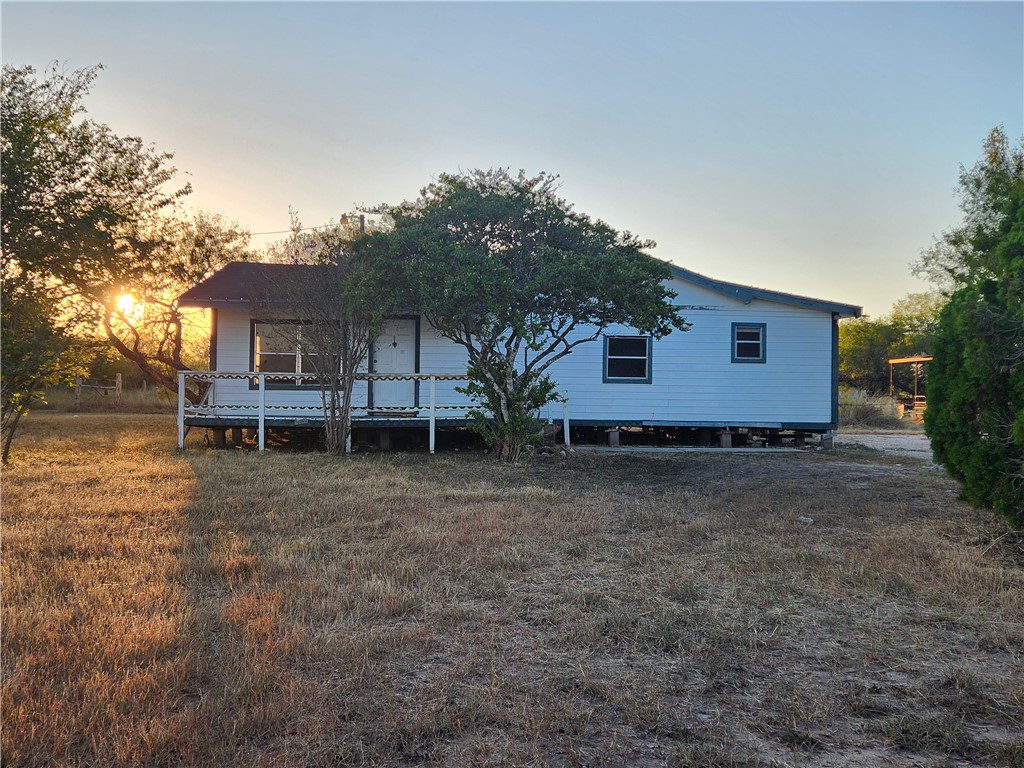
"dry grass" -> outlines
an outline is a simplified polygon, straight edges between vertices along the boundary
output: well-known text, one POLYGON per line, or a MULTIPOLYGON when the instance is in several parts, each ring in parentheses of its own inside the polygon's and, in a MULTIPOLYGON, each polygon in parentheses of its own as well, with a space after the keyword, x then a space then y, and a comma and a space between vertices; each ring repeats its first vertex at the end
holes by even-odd
POLYGON ((910 428, 912 422, 909 418, 905 420, 898 418, 895 412, 893 400, 888 397, 872 396, 863 391, 845 387, 840 389, 838 405, 839 425, 841 430, 881 429, 898 430, 910 428))
POLYGON ((176 395, 156 386, 151 386, 146 389, 126 388, 122 391, 119 403, 113 390, 100 390, 89 387, 82 387, 80 404, 76 405, 74 387, 59 387, 48 390, 45 394, 44 401, 36 406, 33 410, 52 411, 66 413, 122 413, 126 414, 155 413, 177 413, 176 395))
POLYGON ((517 468, 476 456, 377 455, 339 460, 315 454, 219 452, 198 447, 178 455, 172 416, 31 415, 3 480, 3 765, 613 765, 730 766, 1024 765, 1024 560, 1018 539, 1003 537, 993 518, 957 503, 955 486, 934 470, 867 451, 816 454, 539 457, 517 468))

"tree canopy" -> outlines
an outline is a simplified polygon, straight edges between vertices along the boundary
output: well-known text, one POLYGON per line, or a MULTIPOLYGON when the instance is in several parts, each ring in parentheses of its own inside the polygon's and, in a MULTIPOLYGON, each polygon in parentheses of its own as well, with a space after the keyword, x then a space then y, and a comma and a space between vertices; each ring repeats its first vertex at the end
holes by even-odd
POLYGON ((78 116, 83 112, 82 101, 98 71, 98 66, 67 74, 51 68, 44 80, 38 81, 32 68, 4 66, 0 83, 0 105, 4 117, 0 127, 0 185, 2 302, 4 307, 3 376, 4 460, 19 419, 40 395, 41 388, 58 382, 78 369, 69 353, 76 346, 77 332, 89 326, 92 297, 80 289, 87 281, 109 283, 108 290, 120 292, 120 277, 129 273, 136 254, 144 259, 149 246, 148 228, 151 215, 188 191, 186 187, 168 196, 159 191, 174 173, 167 165, 168 157, 144 147, 138 139, 120 139, 103 126, 78 116))
MULTIPOLYGON (((911 293, 895 304, 889 313, 879 318, 859 318, 842 321, 839 327, 839 378, 841 384, 876 394, 889 393, 889 358, 931 354, 940 311, 947 298, 938 291, 920 293, 911 293)), ((894 370, 894 384, 897 392, 910 392, 913 385, 913 371, 903 368, 894 370)))
POLYGON ((1001 129, 994 130, 985 143, 986 159, 961 175, 962 202, 966 216, 962 226, 944 235, 943 279, 953 287, 949 302, 941 313, 929 383, 929 405, 924 422, 936 457, 962 485, 964 497, 975 503, 998 510, 1017 526, 1024 526, 1024 274, 1024 145, 1011 149, 1001 129))
POLYGON ((467 350, 470 383, 466 390, 485 406, 477 424, 505 459, 517 460, 533 427, 531 415, 555 397, 556 384, 547 373, 551 365, 581 344, 594 340, 611 324, 622 324, 657 337, 688 326, 671 301, 674 294, 666 285, 669 268, 643 252, 653 244, 577 212, 556 193, 556 177, 492 170, 443 175, 423 189, 418 200, 387 208, 394 227, 357 240, 352 247, 369 293, 397 293, 397 303, 422 312, 439 333, 467 350))
POLYGON ((247 234, 211 214, 181 215, 178 204, 191 190, 190 184, 176 185, 171 153, 160 152, 137 137, 121 136, 86 115, 84 101, 101 68, 96 66, 68 73, 52 65, 41 78, 32 67, 3 66, 0 89, 3 120, 0 124, 0 214, 2 218, 2 300, 4 307, 3 413, 6 446, 21 414, 38 398, 42 387, 56 384, 79 369, 72 351, 103 337, 155 382, 176 390, 175 371, 185 367, 183 318, 172 298, 225 261, 246 257, 247 234), (10 365, 16 354, 22 365, 10 365))
POLYGON ((386 316, 395 309, 390 293, 372 294, 362 290, 353 278, 352 262, 349 256, 350 243, 363 234, 363 227, 357 228, 347 221, 305 231, 293 210, 291 214, 292 237, 272 247, 270 256, 276 261, 293 265, 292 269, 282 274, 279 284, 266 286, 268 296, 256 298, 256 308, 271 315, 283 308, 280 297, 286 297, 286 309, 302 322, 278 324, 275 332, 294 348, 302 349, 303 372, 313 374, 319 388, 324 415, 325 446, 331 455, 348 452, 355 376, 363 369, 374 337, 386 316))

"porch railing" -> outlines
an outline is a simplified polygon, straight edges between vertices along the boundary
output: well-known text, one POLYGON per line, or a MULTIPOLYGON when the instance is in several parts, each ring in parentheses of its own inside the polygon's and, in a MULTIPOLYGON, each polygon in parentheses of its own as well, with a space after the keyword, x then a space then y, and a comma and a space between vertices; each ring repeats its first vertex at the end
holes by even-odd
MULTIPOLYGON (((323 407, 316 392, 316 401, 309 404, 296 404, 268 403, 268 381, 308 382, 316 385, 319 380, 316 374, 249 372, 181 371, 178 375, 178 448, 183 449, 188 428, 185 424, 186 417, 221 416, 227 412, 243 417, 256 418, 259 451, 264 452, 268 411, 295 413, 309 412, 323 415, 323 407), (257 403, 219 403, 216 397, 216 382, 226 380, 242 380, 256 383, 257 403), (186 403, 186 387, 189 382, 199 384, 204 393, 199 404, 186 403)), ((408 381, 429 383, 429 397, 426 405, 400 406, 371 406, 367 403, 353 403, 350 412, 350 419, 358 414, 408 414, 411 410, 418 414, 425 411, 429 426, 429 453, 434 454, 436 441, 436 423, 439 412, 466 411, 480 406, 468 399, 459 405, 437 404, 437 382, 469 381, 465 374, 387 374, 361 373, 356 375, 356 381, 408 381)), ((568 400, 562 399, 563 438, 566 446, 570 446, 568 400)), ((347 449, 351 450, 351 421, 347 449)), ((310 396, 315 393, 305 390, 310 396)))

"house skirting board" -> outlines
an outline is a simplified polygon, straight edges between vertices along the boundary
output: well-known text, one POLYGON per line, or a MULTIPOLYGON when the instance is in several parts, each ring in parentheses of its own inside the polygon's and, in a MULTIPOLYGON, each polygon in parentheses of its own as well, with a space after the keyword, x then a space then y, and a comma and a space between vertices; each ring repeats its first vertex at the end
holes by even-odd
MULTIPOLYGON (((635 427, 691 429, 800 431, 810 433, 823 433, 833 431, 836 425, 825 423, 783 422, 761 422, 729 423, 718 421, 697 421, 613 420, 586 420, 570 419, 570 428, 624 428, 635 427)), ((256 416, 185 416, 184 425, 190 427, 222 429, 231 428, 257 428, 260 422, 256 416)), ((353 428, 429 428, 429 419, 416 417, 355 417, 352 421, 353 428)), ((267 416, 264 421, 267 428, 321 429, 325 426, 323 418, 273 417, 267 416)), ((436 427, 467 427, 470 421, 464 418, 436 418, 436 427)))

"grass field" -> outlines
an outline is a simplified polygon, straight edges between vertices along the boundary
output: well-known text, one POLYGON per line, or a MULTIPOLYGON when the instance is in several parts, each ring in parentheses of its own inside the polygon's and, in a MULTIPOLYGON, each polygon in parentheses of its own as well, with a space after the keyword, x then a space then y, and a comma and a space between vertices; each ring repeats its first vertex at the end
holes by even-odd
POLYGON ((3 477, 3 766, 637 765, 642 766, 1024 766, 1024 548, 990 516, 956 502, 956 486, 933 468, 867 451, 760 455, 710 454, 541 456, 513 468, 474 453, 366 455, 340 460, 312 453, 213 451, 190 435, 191 450, 176 452, 174 416, 31 413, 3 477))

